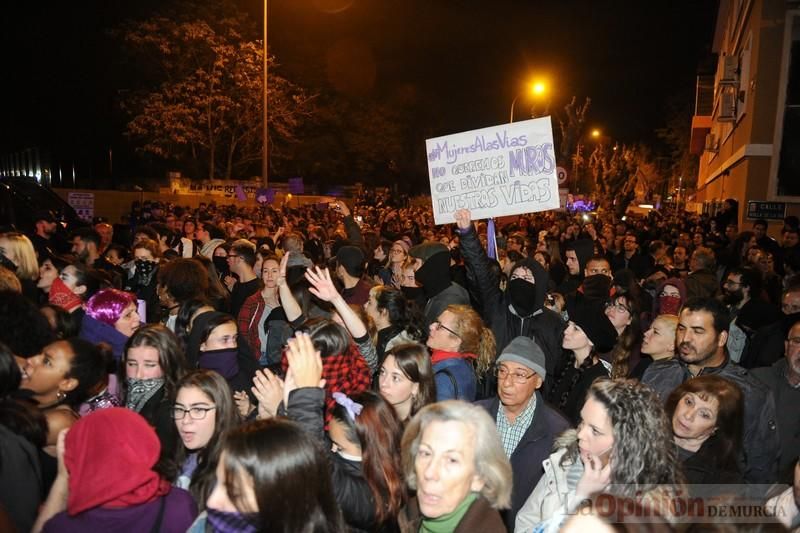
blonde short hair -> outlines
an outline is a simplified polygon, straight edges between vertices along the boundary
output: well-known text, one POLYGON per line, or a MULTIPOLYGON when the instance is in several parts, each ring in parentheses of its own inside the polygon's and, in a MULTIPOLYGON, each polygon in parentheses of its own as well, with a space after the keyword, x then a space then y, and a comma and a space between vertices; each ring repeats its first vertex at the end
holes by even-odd
POLYGON ((512 472, 510 463, 506 455, 494 422, 484 408, 458 400, 449 400, 428 405, 421 409, 411 420, 405 430, 402 440, 402 453, 403 467, 407 482, 411 489, 416 489, 415 461, 422 435, 427 426, 434 422, 442 422, 455 421, 464 423, 472 429, 474 452, 474 465, 476 473, 485 483, 481 491, 482 496, 487 499, 493 508, 506 509, 510 507, 512 487, 512 472))

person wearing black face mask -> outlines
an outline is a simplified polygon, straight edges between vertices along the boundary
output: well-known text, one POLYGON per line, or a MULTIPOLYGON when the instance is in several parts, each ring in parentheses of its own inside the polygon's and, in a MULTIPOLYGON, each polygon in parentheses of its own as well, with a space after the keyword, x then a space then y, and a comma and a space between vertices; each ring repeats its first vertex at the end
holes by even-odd
POLYGON ((157 323, 161 315, 157 291, 158 266, 161 256, 158 244, 150 239, 142 239, 133 246, 133 267, 128 270, 128 276, 123 286, 124 291, 136 293, 137 299, 145 301, 146 317, 140 317, 148 323, 157 323))
MULTIPOLYGON (((515 337, 524 336, 535 339, 545 355, 547 373, 554 376, 556 363, 561 355, 561 338, 566 325, 559 315, 543 306, 549 280, 549 275, 537 261, 526 257, 516 262, 511 269, 511 275, 505 293, 500 290, 498 272, 491 268, 490 261, 482 247, 472 224, 470 211, 461 209, 454 214, 460 235, 460 244, 467 269, 472 272, 475 279, 483 318, 495 335, 498 346, 507 346, 515 337)), ((545 382, 543 390, 547 393, 550 384, 545 382)))
POLYGON ((198 315, 193 321, 189 337, 186 355, 190 369, 199 368, 216 371, 225 378, 233 392, 245 391, 249 393, 252 386, 252 380, 259 367, 257 361, 252 355, 249 346, 244 338, 239 339, 236 321, 231 315, 214 311, 209 311, 198 315))
MULTIPOLYGON (((439 315, 450 305, 470 305, 469 296, 465 288, 451 281, 450 266, 451 255, 448 248, 439 242, 421 244, 411 248, 409 255, 416 260, 415 280, 420 285, 424 294, 425 304, 423 310, 427 327, 438 319, 439 315)), ((404 291, 408 299, 414 300, 416 295, 404 291)))

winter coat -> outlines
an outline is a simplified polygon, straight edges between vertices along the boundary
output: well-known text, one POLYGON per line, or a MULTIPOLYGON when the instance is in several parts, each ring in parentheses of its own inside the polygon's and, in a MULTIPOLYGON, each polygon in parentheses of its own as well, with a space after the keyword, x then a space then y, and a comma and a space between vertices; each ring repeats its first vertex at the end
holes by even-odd
POLYGON ((581 502, 576 499, 575 489, 569 489, 567 481, 567 468, 570 464, 562 465, 562 458, 567 454, 568 448, 577 438, 576 432, 571 431, 560 436, 556 441, 556 449, 542 464, 544 472, 541 478, 516 515, 514 531, 518 533, 529 533, 536 526, 560 513, 565 515, 576 508, 581 502))
POLYGON ((436 401, 442 401, 452 399, 458 399, 470 402, 475 401, 477 382, 475 371, 470 360, 463 358, 449 358, 436 363, 431 367, 433 368, 437 394, 436 401))
MULTIPOLYGON (((745 480, 749 483, 769 484, 776 480, 780 445, 777 429, 775 401, 769 389, 745 369, 726 358, 725 362, 718 367, 704 367, 698 375, 716 375, 730 380, 741 388, 744 399, 744 425, 742 469, 745 480)), ((664 402, 676 387, 692 377, 687 365, 678 358, 654 362, 643 375, 642 383, 651 386, 664 402)))
POLYGON ((266 351, 261 352, 261 342, 258 328, 266 308, 262 293, 258 291, 247 298, 242 306, 237 319, 238 329, 241 335, 246 338, 255 358, 259 361, 261 366, 268 366, 280 362, 282 349, 286 342, 294 333, 282 307, 272 308, 264 324, 267 335, 266 351))
POLYGON ((793 478, 793 468, 800 450, 800 389, 792 387, 787 380, 786 375, 788 364, 786 359, 782 358, 769 367, 752 369, 751 374, 765 384, 774 396, 776 406, 780 406, 777 412, 777 424, 780 441, 779 482, 786 482, 791 483, 793 478))
POLYGON ((712 271, 705 269, 700 269, 690 273, 685 280, 686 292, 686 296, 687 300, 697 297, 707 298, 714 297, 717 293, 719 289, 719 281, 716 276, 712 271))
POLYGON ((102 342, 106 343, 111 346, 114 359, 117 361, 121 360, 128 337, 117 330, 113 326, 86 315, 81 323, 81 328, 79 337, 95 344, 102 342))
POLYGON ((483 313, 483 320, 494 333, 498 350, 502 350, 506 346, 517 336, 526 336, 535 340, 546 356, 546 370, 549 375, 554 375, 557 363, 561 357, 561 348, 563 333, 567 325, 558 314, 543 307, 548 285, 548 274, 535 260, 523 260, 520 265, 530 269, 536 282, 536 293, 533 313, 521 317, 510 303, 507 293, 503 293, 499 287, 500 277, 490 266, 490 262, 474 230, 469 229, 461 232, 460 242, 467 268, 471 269, 477 282, 477 287, 483 313))
MULTIPOLYGON (((471 505, 457 526, 453 533, 505 533, 506 529, 498 511, 492 508, 488 501, 480 495, 471 505)), ((401 511, 398 518, 399 528, 402 533, 419 533, 422 519, 417 498, 413 497, 401 511)))
MULTIPOLYGON (((543 472, 542 463, 549 455, 557 436, 570 428, 569 422, 555 410, 545 403, 541 393, 537 391, 535 408, 532 420, 510 458, 513 475, 512 503, 510 509, 501 513, 508 529, 513 531, 517 513, 542 477, 543 472)), ((499 398, 495 398, 481 401, 476 403, 488 411, 493 420, 496 420, 500 404, 499 398)))
MULTIPOLYGON (((333 491, 347 524, 353 528, 366 531, 376 530, 375 502, 372 492, 363 474, 360 462, 347 460, 332 452, 327 452, 330 465, 333 491)), ((317 387, 306 387, 291 391, 286 409, 287 416, 298 423, 326 449, 330 451, 330 444, 325 440, 323 411, 325 404, 325 390, 317 387)))

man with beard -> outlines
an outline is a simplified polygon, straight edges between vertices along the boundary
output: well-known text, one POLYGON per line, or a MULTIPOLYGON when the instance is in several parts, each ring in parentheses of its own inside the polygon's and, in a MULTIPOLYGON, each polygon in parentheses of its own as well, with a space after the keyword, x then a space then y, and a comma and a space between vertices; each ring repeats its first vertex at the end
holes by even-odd
POLYGON ((743 455, 740 459, 743 477, 749 483, 770 484, 777 479, 779 446, 774 399, 768 388, 745 369, 731 361, 726 352, 726 345, 730 320, 727 310, 722 303, 714 299, 698 299, 690 300, 682 307, 676 332, 676 358, 653 363, 643 375, 642 382, 655 390, 664 401, 679 384, 699 375, 716 375, 731 381, 740 387, 744 398, 743 431, 743 455))
POLYGON ((100 255, 101 236, 97 231, 92 228, 79 228, 71 234, 72 253, 76 255, 77 259, 89 267, 99 270, 110 272, 115 276, 119 276, 121 281, 123 272, 120 268, 114 266, 100 255))
MULTIPOLYGON (((480 243, 471 221, 471 212, 462 208, 455 213, 465 265, 475 281, 483 319, 490 327, 495 336, 497 346, 507 346, 515 337, 522 336, 533 338, 545 354, 545 367, 547 376, 554 376, 556 365, 561 355, 561 338, 566 325, 557 313, 543 306, 547 290, 548 274, 537 261, 526 257, 516 262, 512 268, 506 291, 501 291, 499 273, 491 267, 491 263, 480 243)), ((548 391, 552 380, 545 380, 544 392, 548 391)))
POLYGON ((741 267, 729 270, 722 287, 722 300, 727 306, 732 319, 729 331, 727 346, 729 356, 736 362, 740 362, 752 334, 759 329, 778 321, 780 317, 777 310, 767 302, 760 298, 761 290, 761 273, 751 267, 741 267))
POLYGON ((777 415, 777 424, 780 440, 779 483, 791 483, 792 477, 792 471, 800 445, 800 320, 793 324, 785 338, 784 347, 785 356, 769 367, 754 369, 752 374, 768 386, 775 398, 776 406, 780 406, 777 415))
POLYGON ((40 264, 47 257, 54 254, 61 254, 69 251, 69 247, 65 245, 63 237, 59 239, 57 234, 58 224, 53 214, 49 211, 41 211, 34 214, 35 232, 30 238, 39 259, 40 264))

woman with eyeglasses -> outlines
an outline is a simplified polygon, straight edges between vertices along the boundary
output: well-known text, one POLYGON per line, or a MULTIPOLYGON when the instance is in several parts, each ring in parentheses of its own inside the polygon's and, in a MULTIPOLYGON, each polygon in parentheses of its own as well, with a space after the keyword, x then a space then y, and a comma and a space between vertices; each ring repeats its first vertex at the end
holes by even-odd
POLYGON ((240 421, 234 405, 231 391, 226 381, 216 372, 205 370, 196 370, 183 377, 177 384, 177 392, 172 414, 182 444, 179 448, 176 459, 180 469, 175 485, 190 491, 201 512, 216 482, 216 469, 222 449, 229 433, 240 421))
POLYGON ((493 364, 496 348, 494 334, 485 325, 477 312, 469 306, 461 305, 449 305, 430 326, 427 345, 431 350, 431 357, 435 378, 437 394, 437 401, 452 399, 461 399, 472 402, 476 399, 477 381, 484 378, 493 364))
POLYGON ((637 298, 631 293, 618 293, 606 306, 605 313, 614 327, 618 335, 618 339, 609 355, 609 359, 612 363, 611 378, 617 378, 628 377, 641 360, 640 350, 641 346, 640 306, 637 298))

